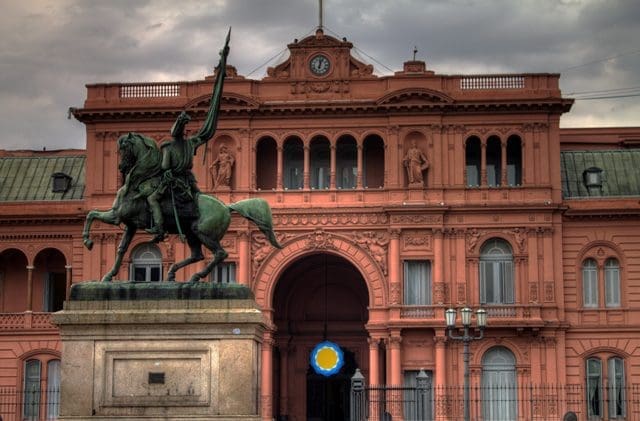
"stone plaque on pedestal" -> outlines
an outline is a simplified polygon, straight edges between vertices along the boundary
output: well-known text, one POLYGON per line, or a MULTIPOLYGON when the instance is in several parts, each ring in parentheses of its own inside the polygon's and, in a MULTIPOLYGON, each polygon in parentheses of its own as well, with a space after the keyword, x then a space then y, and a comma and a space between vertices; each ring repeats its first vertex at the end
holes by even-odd
POLYGON ((148 286, 120 286, 114 283, 110 288, 120 292, 109 292, 109 285, 95 286, 77 284, 71 301, 66 302, 64 310, 54 315, 54 322, 59 325, 62 342, 61 420, 126 420, 149 419, 184 420, 259 420, 258 398, 260 342, 264 328, 262 315, 248 292, 234 287, 225 292, 208 284, 189 287, 177 284, 173 287, 160 285, 154 288, 167 291, 156 293, 161 299, 148 299, 148 286), (166 292, 178 288, 187 299, 177 299, 167 296, 166 292), (91 298, 106 293, 110 298, 99 300, 91 298), (143 299, 130 299, 131 293, 143 299))

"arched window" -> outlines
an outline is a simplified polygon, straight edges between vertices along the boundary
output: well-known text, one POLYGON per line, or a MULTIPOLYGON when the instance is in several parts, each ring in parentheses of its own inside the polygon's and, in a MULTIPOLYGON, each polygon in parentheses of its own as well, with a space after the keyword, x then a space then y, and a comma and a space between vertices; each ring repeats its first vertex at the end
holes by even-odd
POLYGON ((481 249, 479 269, 480 287, 480 302, 483 304, 513 304, 515 295, 514 288, 513 256, 509 245, 505 240, 495 238, 489 240, 483 245, 481 249))
POLYGON ((357 173, 357 145, 355 139, 350 136, 344 136, 337 140, 336 155, 336 187, 342 189, 352 189, 356 187, 357 173))
POLYGON ((608 409, 610 418, 626 417, 626 406, 625 383, 624 360, 618 357, 613 357, 608 359, 607 376, 608 387, 607 389, 609 409, 608 409))
POLYGON ((589 418, 594 417, 599 417, 603 416, 602 370, 601 360, 597 358, 589 358, 586 362, 586 386, 587 414, 589 418))
POLYGON ((512 135, 507 139, 507 182, 508 186, 520 186, 522 183, 522 148, 520 136, 512 135))
POLYGON ((584 307, 598 307, 598 270, 596 261, 593 259, 588 259, 583 262, 582 268, 583 288, 583 303, 584 307))
POLYGON ((620 307, 621 303, 620 284, 620 272, 618 260, 614 258, 610 258, 606 260, 604 268, 605 282, 605 307, 620 307))
POLYGON ((23 384, 22 388, 23 392, 22 419, 35 420, 41 419, 40 414, 41 410, 45 411, 47 420, 57 419, 59 415, 60 371, 60 359, 45 359, 33 358, 26 360, 24 364, 23 384))
POLYGON ((374 135, 370 135, 365 138, 363 144, 363 185, 367 188, 382 188, 384 184, 385 159, 384 142, 380 136, 374 135))
POLYGON ((496 136, 492 136, 487 140, 486 155, 486 161, 487 183, 490 186, 500 186, 501 182, 502 160, 501 162, 502 148, 500 139, 496 136))
POLYGON ((130 273, 131 280, 137 282, 157 282, 161 280, 162 276, 162 256, 160 251, 156 245, 151 243, 146 243, 135 248, 132 253, 132 261, 130 273))
POLYGON ((485 353, 482 359, 482 404, 483 416, 485 420, 499 421, 504 419, 504 421, 517 419, 517 386, 515 365, 516 361, 515 357, 511 351, 504 347, 493 347, 485 353))
POLYGON ((284 188, 289 190, 302 189, 303 187, 303 172, 304 154, 303 143, 301 139, 294 137, 286 140, 283 149, 283 179, 284 188))
POLYGON ((586 399, 588 419, 604 417, 605 411, 608 412, 609 419, 623 419, 626 415, 626 398, 625 375, 624 360, 617 356, 612 356, 606 359, 607 364, 603 364, 606 358, 606 354, 602 359, 596 356, 588 358, 586 362, 585 372, 586 376, 586 399))
POLYGON ((466 182, 467 186, 474 187, 480 185, 480 176, 481 154, 481 140, 477 137, 474 136, 467 139, 465 147, 466 182))
POLYGON ((275 140, 269 136, 259 139, 256 150, 256 188, 263 190, 270 190, 276 188, 277 176, 277 145, 275 140))
POLYGON ((330 147, 329 140, 323 137, 319 136, 312 139, 310 146, 310 168, 311 172, 310 177, 310 187, 313 189, 328 189, 330 184, 330 147))

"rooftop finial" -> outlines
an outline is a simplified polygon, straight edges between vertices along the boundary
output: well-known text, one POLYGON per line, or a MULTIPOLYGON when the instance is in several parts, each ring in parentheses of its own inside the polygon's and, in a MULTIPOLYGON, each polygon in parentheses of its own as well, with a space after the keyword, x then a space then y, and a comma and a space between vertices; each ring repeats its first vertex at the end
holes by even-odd
POLYGON ((418 51, 418 50, 417 46, 414 46, 413 53, 413 61, 417 60, 416 59, 416 55, 418 51))
POLYGON ((322 29, 323 27, 323 0, 319 0, 319 24, 318 29, 322 29))

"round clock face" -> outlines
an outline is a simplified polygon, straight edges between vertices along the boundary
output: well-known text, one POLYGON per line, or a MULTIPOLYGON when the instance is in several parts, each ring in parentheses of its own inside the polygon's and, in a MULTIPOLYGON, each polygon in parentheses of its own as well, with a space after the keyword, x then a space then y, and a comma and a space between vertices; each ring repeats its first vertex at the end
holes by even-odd
POLYGON ((330 68, 330 63, 329 59, 325 56, 321 54, 315 56, 310 60, 309 64, 311 72, 315 75, 320 76, 327 74, 330 68))

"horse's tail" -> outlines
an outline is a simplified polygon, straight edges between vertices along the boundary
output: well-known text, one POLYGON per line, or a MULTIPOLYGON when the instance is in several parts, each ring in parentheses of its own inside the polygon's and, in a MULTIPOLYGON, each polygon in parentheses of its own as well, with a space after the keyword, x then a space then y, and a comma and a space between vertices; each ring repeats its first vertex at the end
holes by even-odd
POLYGON ((283 249, 282 248, 277 239, 273 230, 272 215, 271 210, 268 204, 264 199, 258 198, 251 198, 227 205, 229 209, 237 212, 245 218, 253 222, 266 237, 269 240, 270 244, 279 249, 283 249))

